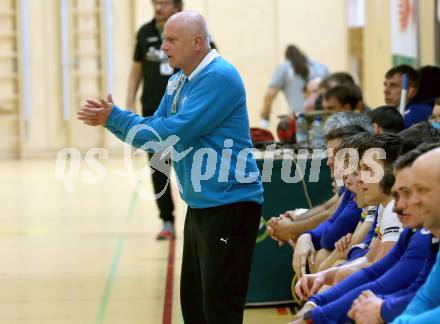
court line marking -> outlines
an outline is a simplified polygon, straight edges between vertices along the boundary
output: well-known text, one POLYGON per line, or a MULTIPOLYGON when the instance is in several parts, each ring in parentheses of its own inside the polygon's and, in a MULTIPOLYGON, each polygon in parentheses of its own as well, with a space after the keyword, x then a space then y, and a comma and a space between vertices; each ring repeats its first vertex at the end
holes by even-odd
POLYGON ((31 228, 22 227, 20 228, 4 228, 0 229, 0 236, 46 236, 50 233, 49 232, 48 228, 39 227, 31 228))
POLYGON ((122 237, 124 238, 119 239, 117 247, 113 258, 111 267, 110 272, 107 279, 104 291, 102 296, 99 311, 95 323, 98 324, 102 324, 104 319, 106 310, 108 303, 114 280, 120 260, 122 254, 123 248, 125 241, 126 237, 122 237))
POLYGON ((173 293, 174 275, 175 251, 175 239, 170 239, 167 269, 167 275, 166 280, 165 293, 163 313, 163 317, 162 324, 171 324, 172 320, 173 293))
MULTIPOLYGON (((104 319, 114 280, 119 265, 123 250, 124 245, 125 243, 126 237, 124 234, 119 240, 113 256, 112 261, 111 267, 109 273, 107 277, 106 283, 103 294, 101 300, 99 310, 94 324, 102 324, 104 319)), ((125 221, 126 223, 130 222, 134 213, 134 208, 136 204, 138 196, 138 189, 140 185, 140 181, 138 181, 136 189, 134 190, 125 221)))

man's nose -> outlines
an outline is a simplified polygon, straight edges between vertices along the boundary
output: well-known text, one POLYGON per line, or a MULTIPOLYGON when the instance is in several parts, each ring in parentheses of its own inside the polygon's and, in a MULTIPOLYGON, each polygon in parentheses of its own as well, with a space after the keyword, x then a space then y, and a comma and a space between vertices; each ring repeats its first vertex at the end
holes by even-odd
POLYGON ((334 156, 330 155, 329 156, 326 163, 328 165, 326 166, 330 166, 334 164, 334 156))
POLYGON ((396 205, 397 209, 402 210, 400 211, 405 211, 407 207, 408 207, 406 202, 405 199, 404 199, 401 198, 396 201, 396 205))
POLYGON ((409 198, 408 204, 410 207, 416 205, 420 203, 420 199, 418 195, 417 194, 413 194, 410 199, 409 198))

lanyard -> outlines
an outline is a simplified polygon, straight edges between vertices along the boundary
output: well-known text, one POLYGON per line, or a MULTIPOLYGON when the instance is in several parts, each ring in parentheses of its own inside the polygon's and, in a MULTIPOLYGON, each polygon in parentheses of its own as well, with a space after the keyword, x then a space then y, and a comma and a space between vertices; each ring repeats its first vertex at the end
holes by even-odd
POLYGON ((173 100, 171 109, 171 113, 174 114, 177 112, 178 104, 180 97, 181 91, 185 82, 187 79, 187 77, 183 74, 182 74, 179 80, 178 84, 176 88, 176 93, 173 100))

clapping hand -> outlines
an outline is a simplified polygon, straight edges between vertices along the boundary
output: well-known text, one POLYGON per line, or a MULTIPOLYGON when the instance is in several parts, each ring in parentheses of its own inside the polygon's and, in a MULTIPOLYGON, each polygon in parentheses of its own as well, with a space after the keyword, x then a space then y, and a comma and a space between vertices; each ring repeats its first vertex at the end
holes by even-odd
POLYGON ((110 93, 107 97, 107 100, 101 99, 97 101, 90 99, 86 100, 86 102, 82 108, 77 114, 78 115, 78 119, 82 121, 86 124, 90 126, 101 126, 105 125, 110 114, 112 110, 114 102, 110 93))

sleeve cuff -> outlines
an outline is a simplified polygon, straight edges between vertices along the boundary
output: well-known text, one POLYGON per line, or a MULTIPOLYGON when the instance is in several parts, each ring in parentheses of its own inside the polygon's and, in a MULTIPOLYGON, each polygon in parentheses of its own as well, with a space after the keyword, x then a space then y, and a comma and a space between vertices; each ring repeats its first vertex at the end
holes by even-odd
POLYGON ((357 248, 363 250, 367 248, 368 247, 365 243, 361 243, 359 244, 353 245, 350 249, 349 251, 351 252, 352 250, 357 248))
POLYGON ((311 297, 307 303, 308 303, 315 306, 315 308, 319 307, 321 303, 320 302, 319 297, 321 296, 318 294, 316 294, 312 297, 311 297))
POLYGON ((379 316, 382 321, 381 323, 385 323, 392 322, 396 317, 400 315, 401 314, 397 315, 396 312, 395 308, 393 313, 393 305, 390 305, 390 304, 387 299, 386 299, 382 297, 384 300, 379 311, 379 316))
POLYGON ((314 307, 315 308, 319 306, 314 302, 312 301, 308 301, 304 304, 306 305, 310 305, 314 307))
POLYGON ((384 235, 383 236, 381 240, 383 242, 397 242, 400 236, 400 233, 392 233, 384 235))
POLYGON ((109 129, 111 128, 115 128, 116 126, 116 122, 119 118, 120 114, 124 111, 115 105, 113 105, 112 108, 112 110, 104 126, 104 127, 109 129))

